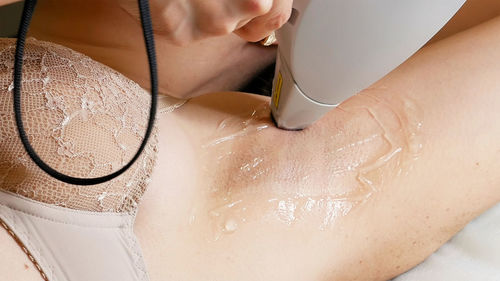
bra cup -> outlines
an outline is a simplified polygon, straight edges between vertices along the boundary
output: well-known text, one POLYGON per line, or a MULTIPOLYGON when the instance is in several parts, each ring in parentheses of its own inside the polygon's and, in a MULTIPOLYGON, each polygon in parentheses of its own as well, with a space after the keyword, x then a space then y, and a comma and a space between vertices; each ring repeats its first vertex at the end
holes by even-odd
MULTIPOLYGON (((128 162, 135 153, 143 138, 149 114, 150 95, 136 83, 110 68, 80 53, 59 45, 28 38, 24 55, 22 89, 22 113, 25 129, 35 150, 45 162, 58 171, 72 176, 88 178, 102 176, 120 168, 128 162)), ((0 137, 0 188, 7 191, 41 202, 77 210, 100 212, 121 212, 134 213, 146 189, 155 161, 158 138, 156 127, 144 152, 135 164, 123 175, 109 182, 91 186, 75 186, 60 182, 46 174, 34 164, 24 150, 17 133, 14 120, 12 98, 13 83, 12 79, 15 44, 15 39, 0 39, 0 118, 1 122, 0 137)))

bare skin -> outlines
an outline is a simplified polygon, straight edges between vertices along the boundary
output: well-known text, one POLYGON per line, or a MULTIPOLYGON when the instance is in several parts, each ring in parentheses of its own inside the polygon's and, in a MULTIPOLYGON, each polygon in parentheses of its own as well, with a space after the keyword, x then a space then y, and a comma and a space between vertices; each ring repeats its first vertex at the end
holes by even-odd
MULTIPOLYGON (((271 124, 266 113, 251 119, 251 113, 269 101, 265 98, 235 93, 216 93, 194 99, 177 111, 160 117, 160 154, 153 180, 140 207, 136 227, 152 280, 386 280, 412 268, 440 246, 472 219, 500 201, 499 155, 500 128, 490 121, 498 119, 499 96, 500 56, 500 18, 489 22, 424 48, 416 56, 366 91, 345 103, 311 128, 302 132, 284 132, 271 127, 250 131, 247 135, 213 146, 215 140, 239 131, 244 121, 253 120, 250 126, 271 124), (295 194, 308 193, 308 197, 347 197, 354 203, 362 195, 371 195, 322 229, 324 215, 321 210, 310 212, 291 222, 280 216, 278 206, 271 199, 285 200, 295 194), (365 164, 386 154, 387 147, 381 127, 393 136, 391 144, 402 149, 385 164, 367 172, 365 178, 372 180, 374 189, 372 193, 347 171, 317 190, 317 185, 303 185, 296 178, 279 187, 280 180, 305 171, 315 180, 330 179, 331 172, 347 167, 347 163, 365 164), (230 180, 245 163, 253 163, 256 155, 264 160, 257 165, 265 172, 257 180, 242 175, 236 183, 230 180), (220 209, 226 202, 234 203, 241 199, 248 211, 236 208, 220 209), (222 226, 225 231, 217 240, 220 224, 215 210, 228 218, 222 226), (413 131, 401 129, 416 127, 419 139, 408 143, 413 131), (235 154, 215 164, 222 152, 230 150, 235 154), (295 167, 292 174, 281 167, 295 167), (421 144, 414 153, 412 143, 421 144), (379 116, 377 123, 369 111, 379 116), (325 152, 332 152, 333 159, 327 157, 325 152), (341 148, 351 152, 343 155, 341 148), (223 122, 230 125, 220 129, 223 122)), ((5 253, 4 272, 23 263, 25 256, 13 248, 5 253)), ((2 234, 0 244, 7 245, 14 243, 8 236, 2 234)), ((19 274, 15 280, 34 280, 31 276, 19 274)))
MULTIPOLYGON (((30 34, 38 39, 61 44, 83 53, 119 71, 144 87, 149 88, 149 75, 142 31, 138 20, 121 7, 117 1, 60 1, 46 0, 39 2, 34 16, 30 34)), ((210 91, 236 90, 274 60, 276 48, 265 48, 256 44, 250 44, 234 34, 210 38, 181 47, 171 43, 170 38, 157 34, 155 40, 158 56, 158 73, 162 78, 159 85, 161 93, 180 98, 193 97, 210 91)))
MULTIPOLYGON (((271 128, 235 139, 224 151, 235 151, 229 160, 217 165, 215 148, 202 148, 216 136, 219 124, 228 118, 242 122, 249 118, 240 113, 260 107, 263 98, 234 93, 209 95, 192 100, 184 108, 160 121, 165 142, 160 143, 159 162, 153 183, 141 206, 136 228, 148 260, 152 279, 161 280, 167 276, 172 280, 267 280, 386 280, 404 272, 421 262, 472 219, 500 201, 500 179, 498 169, 500 127, 481 125, 498 118, 500 86, 496 79, 500 73, 499 65, 490 62, 500 60, 497 49, 500 45, 500 18, 486 24, 443 41, 423 50, 415 57, 368 90, 346 102, 341 108, 360 113, 351 115, 337 109, 319 123, 303 132, 286 132, 271 128), (402 101, 410 97, 423 110, 421 135, 422 149, 416 160, 403 152, 398 165, 408 165, 400 175, 394 175, 395 158, 367 176, 377 182, 377 189, 368 200, 336 219, 332 225, 322 230, 321 223, 325 217, 320 210, 311 214, 296 213, 299 217, 291 223, 279 216, 280 208, 277 204, 269 207, 269 198, 284 199, 301 192, 311 192, 313 198, 341 193, 353 177, 347 173, 328 183, 328 192, 322 193, 310 184, 305 191, 300 181, 288 181, 283 189, 275 188, 278 183, 274 179, 292 177, 281 167, 294 165, 293 157, 300 161, 293 171, 299 174, 306 169, 314 179, 329 178, 328 169, 316 164, 328 158, 324 153, 368 137, 379 132, 373 118, 353 108, 364 107, 380 113, 369 97, 374 97, 389 103, 388 107, 397 112, 405 111, 402 101), (268 172, 257 181, 250 177, 239 177, 243 182, 224 185, 237 176, 239 168, 261 155, 268 172), (214 242, 213 228, 220 224, 217 216, 210 212, 214 209, 227 218, 247 217, 246 223, 238 220, 238 229, 214 242), (219 207, 228 202, 237 204, 241 199, 247 209, 219 207), (210 192, 212 178, 227 179, 217 183, 222 191, 210 192), (178 135, 175 141, 165 135, 178 135)), ((365 155, 372 156, 385 148, 375 141, 352 150, 341 162, 356 162, 365 155)), ((390 128, 400 126, 388 115, 381 123, 390 128)), ((336 168, 338 164, 331 158, 325 166, 336 168)), ((299 201, 297 209, 304 206, 299 201)))

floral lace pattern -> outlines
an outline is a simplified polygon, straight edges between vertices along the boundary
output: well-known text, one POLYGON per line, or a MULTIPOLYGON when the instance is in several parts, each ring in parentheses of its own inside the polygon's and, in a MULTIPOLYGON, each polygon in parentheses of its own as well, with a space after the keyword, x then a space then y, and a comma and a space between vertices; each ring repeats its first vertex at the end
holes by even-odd
MULTIPOLYGON (((29 38, 26 43, 23 70, 22 93, 22 112, 25 129, 35 150, 45 162, 58 171, 75 177, 93 177, 102 176, 118 169, 128 162, 134 154, 143 138, 149 113, 150 95, 137 84, 119 73, 99 63, 84 55, 62 46, 29 38)), ((42 202, 79 210, 103 212, 134 212, 140 199, 145 191, 155 162, 158 135, 156 127, 144 152, 135 164, 123 175, 109 182, 92 186, 76 186, 62 183, 46 174, 35 165, 26 153, 19 139, 14 119, 12 94, 13 86, 12 78, 15 46, 15 39, 0 39, 0 188, 42 202)))

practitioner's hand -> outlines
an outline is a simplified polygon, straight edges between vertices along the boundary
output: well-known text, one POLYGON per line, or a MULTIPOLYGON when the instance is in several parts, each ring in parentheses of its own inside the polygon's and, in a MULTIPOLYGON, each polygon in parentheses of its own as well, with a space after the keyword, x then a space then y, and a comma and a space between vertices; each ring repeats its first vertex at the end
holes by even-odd
POLYGON ((234 32, 241 37, 248 41, 252 42, 256 42, 261 40, 272 33, 274 31, 278 29, 287 22, 290 16, 292 8, 293 0, 268 0, 268 2, 272 2, 272 7, 268 12, 263 15, 254 18, 234 32))
MULTIPOLYGON (((290 15, 293 0, 150 0, 154 28, 156 32, 166 37, 175 44, 184 45, 194 41, 209 37, 225 35, 236 31, 237 34, 248 41, 259 41, 284 24, 290 15)), ((126 0, 121 0, 120 6, 130 14, 139 19, 139 13, 136 1, 126 0)))

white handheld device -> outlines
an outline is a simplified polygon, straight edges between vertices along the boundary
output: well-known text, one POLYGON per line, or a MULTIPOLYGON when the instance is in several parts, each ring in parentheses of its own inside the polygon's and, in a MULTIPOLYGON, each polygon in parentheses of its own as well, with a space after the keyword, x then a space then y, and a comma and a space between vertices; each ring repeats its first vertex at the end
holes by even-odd
POLYGON ((303 129, 313 123, 339 104, 377 81, 401 64, 416 52, 436 34, 453 16, 467 0, 295 0, 291 19, 277 33, 279 44, 275 78, 273 84, 273 93, 271 105, 273 117, 278 127, 291 130, 303 129))

